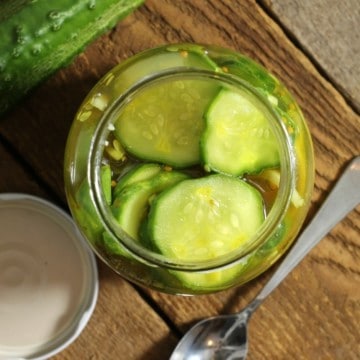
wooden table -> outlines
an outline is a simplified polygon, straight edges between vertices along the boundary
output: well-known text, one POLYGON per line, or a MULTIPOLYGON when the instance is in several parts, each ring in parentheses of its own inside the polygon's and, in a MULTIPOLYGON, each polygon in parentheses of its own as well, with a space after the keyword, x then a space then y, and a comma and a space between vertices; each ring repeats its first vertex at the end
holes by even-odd
MULTIPOLYGON (((24 192, 44 197, 67 209, 62 172, 65 141, 75 112, 83 98, 98 79, 117 63, 142 50, 164 43, 185 42, 210 43, 230 48, 248 55, 264 65, 287 85, 302 108, 313 136, 316 161, 316 180, 309 217, 314 213, 334 183, 344 165, 355 155, 360 154, 360 93, 359 88, 360 6, 358 1, 294 0, 148 0, 145 4, 111 31, 95 42, 68 67, 58 72, 7 115, 0 123, 0 192, 24 192)), ((358 208, 331 232, 306 258, 256 312, 250 322, 250 359, 360 359, 360 221, 358 208)), ((93 316, 83 333, 69 348, 56 356, 55 360, 72 359, 167 359, 181 336, 194 322, 207 316, 240 310, 256 293, 272 273, 272 269, 256 280, 243 287, 209 296, 191 297, 177 297, 140 289, 119 277, 99 261, 100 289, 98 303, 93 316)))

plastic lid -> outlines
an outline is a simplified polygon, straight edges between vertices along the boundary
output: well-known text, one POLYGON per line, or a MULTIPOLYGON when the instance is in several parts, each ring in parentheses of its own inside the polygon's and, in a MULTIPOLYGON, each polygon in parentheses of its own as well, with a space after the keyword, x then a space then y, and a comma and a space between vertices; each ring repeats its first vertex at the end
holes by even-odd
POLYGON ((50 203, 34 196, 22 194, 0 194, 0 359, 46 359, 61 351, 76 339, 87 324, 95 307, 98 293, 98 276, 95 257, 70 217, 62 210, 50 203))

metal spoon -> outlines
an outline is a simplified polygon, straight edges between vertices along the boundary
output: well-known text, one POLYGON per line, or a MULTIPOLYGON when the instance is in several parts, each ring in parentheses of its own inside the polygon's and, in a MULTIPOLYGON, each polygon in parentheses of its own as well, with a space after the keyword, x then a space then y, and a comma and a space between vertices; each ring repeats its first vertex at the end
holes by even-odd
POLYGON ((248 351, 247 336, 247 323, 252 314, 264 300, 297 265, 314 246, 340 221, 360 203, 360 155, 352 160, 319 210, 268 282, 251 303, 240 313, 213 317, 201 321, 192 327, 183 337, 175 349, 170 360, 226 360, 245 359, 248 351))

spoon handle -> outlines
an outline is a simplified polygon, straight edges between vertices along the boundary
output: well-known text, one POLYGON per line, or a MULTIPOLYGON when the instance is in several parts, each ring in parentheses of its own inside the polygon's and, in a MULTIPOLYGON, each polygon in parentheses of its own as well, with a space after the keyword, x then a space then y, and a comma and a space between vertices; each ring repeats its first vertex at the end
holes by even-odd
POLYGON ((312 220, 303 232, 275 272, 272 277, 256 297, 252 303, 252 308, 255 309, 280 283, 298 264, 313 247, 339 222, 352 210, 360 203, 360 156, 357 156, 351 161, 338 181, 312 220))

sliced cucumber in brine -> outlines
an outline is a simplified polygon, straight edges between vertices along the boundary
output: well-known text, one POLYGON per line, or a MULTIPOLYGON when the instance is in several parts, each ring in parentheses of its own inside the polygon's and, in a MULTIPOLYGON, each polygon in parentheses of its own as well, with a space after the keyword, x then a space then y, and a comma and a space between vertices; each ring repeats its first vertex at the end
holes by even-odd
POLYGON ((120 194, 120 193, 126 186, 137 183, 141 181, 147 180, 151 178, 160 172, 162 168, 161 165, 152 163, 147 163, 136 165, 132 168, 123 176, 119 180, 114 189, 114 197, 120 194))
POLYGON ((108 165, 105 165, 101 166, 100 171, 101 184, 104 196, 107 204, 110 205, 112 201, 111 184, 111 179, 112 175, 110 166, 108 165))
POLYGON ((278 84, 278 80, 272 75, 263 67, 252 60, 243 56, 239 56, 237 59, 225 61, 221 64, 222 68, 225 68, 228 73, 234 74, 240 78, 250 83, 252 86, 257 88, 258 90, 268 94, 272 93, 278 84))
POLYGON ((199 147, 200 137, 204 129, 204 114, 207 108, 219 90, 219 86, 214 82, 197 79, 185 78, 159 81, 148 87, 139 91, 129 104, 123 109, 115 123, 115 135, 128 152, 142 160, 164 163, 179 168, 195 165, 200 162, 200 152, 199 147))
POLYGON ((250 174, 259 173, 262 169, 266 168, 279 166, 279 155, 277 142, 267 118, 266 114, 257 105, 247 94, 233 91, 227 89, 223 89, 214 100, 207 111, 206 118, 206 127, 201 139, 202 156, 206 168, 215 171, 237 176, 245 174, 250 174))
POLYGON ((151 206, 148 225, 150 237, 158 251, 170 259, 193 262, 210 260, 229 253, 244 246, 256 232, 264 221, 264 207, 262 198, 257 189, 242 180, 221 174, 217 174, 201 178, 184 180, 158 195, 151 206))
MULTIPOLYGON (((85 177, 81 183, 75 194, 75 202, 73 206, 73 211, 81 227, 85 233, 91 239, 97 237, 103 229, 103 226, 100 221, 92 199, 90 193, 91 193, 90 189, 89 184, 85 177)), ((102 165, 100 169, 100 174, 101 188, 104 195, 105 200, 109 205, 111 202, 111 170, 109 165, 102 165)))
POLYGON ((146 217, 151 198, 158 193, 168 187, 178 182, 188 178, 188 175, 177 171, 162 171, 150 178, 142 181, 135 182, 124 187, 124 189, 115 197, 111 208, 114 216, 123 230, 135 240, 140 240, 140 227, 142 222, 146 217))
MULTIPOLYGON (((159 71, 159 67, 164 71, 179 68, 189 68, 208 70, 214 70, 217 68, 217 64, 207 55, 207 50, 200 45, 176 44, 168 46, 165 50, 160 52, 157 48, 146 52, 147 55, 139 54, 126 61, 124 64, 120 65, 121 71, 113 81, 115 82, 115 93, 122 93, 138 82, 150 76, 159 71)), ((109 80, 109 76, 111 80, 114 76, 112 73, 103 79, 105 83, 109 80)))

